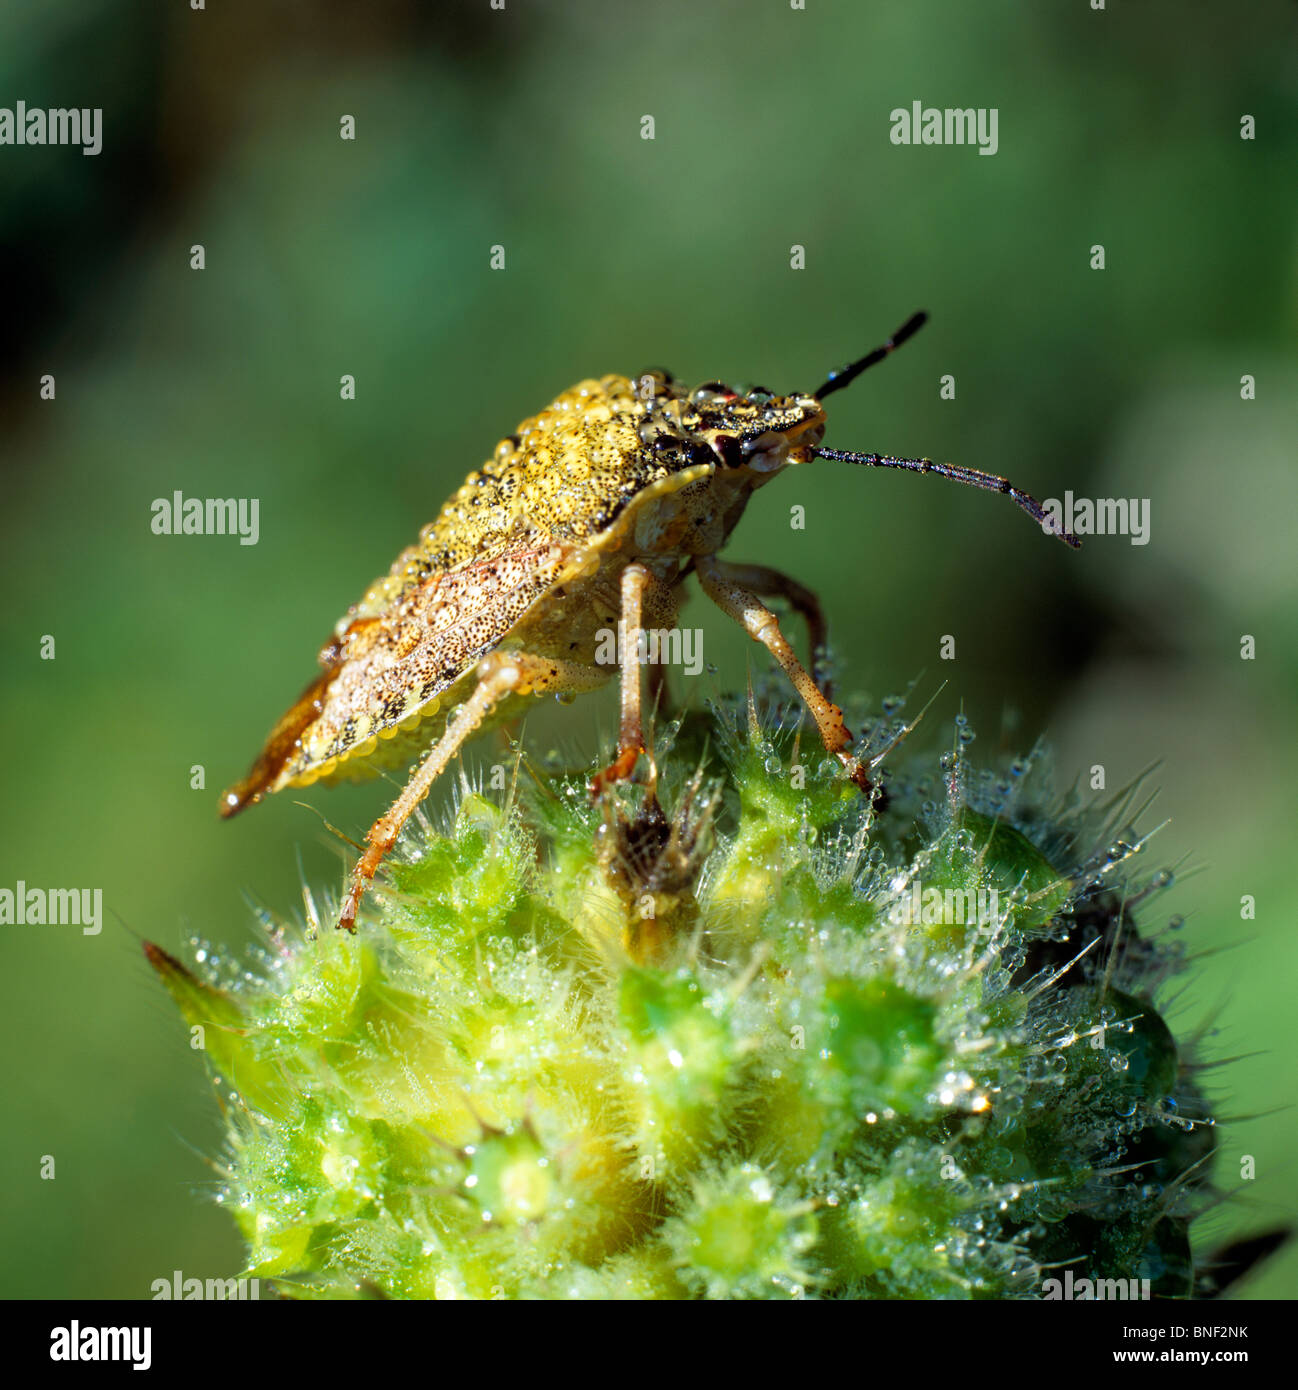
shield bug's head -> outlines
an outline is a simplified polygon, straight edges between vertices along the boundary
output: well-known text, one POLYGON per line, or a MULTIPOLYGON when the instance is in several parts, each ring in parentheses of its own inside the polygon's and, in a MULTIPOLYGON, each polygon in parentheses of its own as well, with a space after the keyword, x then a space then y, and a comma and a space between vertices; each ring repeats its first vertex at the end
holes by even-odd
POLYGON ((715 381, 694 388, 687 401, 698 422, 690 433, 715 455, 722 468, 743 468, 759 475, 773 473, 790 463, 810 458, 809 450, 823 439, 826 416, 817 398, 806 394, 780 395, 758 386, 731 388, 715 381))
POLYGON ((734 387, 713 380, 689 389, 676 386, 662 373, 640 378, 658 389, 645 426, 656 447, 680 449, 685 463, 708 463, 724 474, 743 475, 755 486, 789 463, 806 461, 823 436, 826 416, 816 397, 802 393, 783 396, 758 386, 734 387))

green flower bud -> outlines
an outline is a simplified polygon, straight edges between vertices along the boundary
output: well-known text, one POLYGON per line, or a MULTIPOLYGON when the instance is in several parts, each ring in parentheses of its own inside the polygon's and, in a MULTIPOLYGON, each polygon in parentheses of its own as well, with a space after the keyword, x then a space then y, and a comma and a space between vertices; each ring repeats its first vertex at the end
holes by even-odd
MULTIPOLYGON (((190 968, 153 946, 146 950, 229 1092, 225 1203, 248 1242, 247 1275, 275 1279, 301 1296, 447 1298, 1037 1298, 1055 1266, 1074 1260, 1078 1277, 1149 1280, 1152 1293, 1190 1296, 1196 1287, 1187 1234, 1212 1157, 1213 1120, 1158 1001, 1179 957, 1133 923, 1171 875, 1123 881, 1135 838, 1097 812, 1064 811, 1022 776, 975 775, 961 751, 931 767, 904 743, 890 757, 886 804, 875 807, 788 726, 724 708, 660 731, 655 788, 621 786, 593 806, 579 777, 541 775, 522 799, 464 794, 444 830, 412 829, 369 897, 357 934, 273 924, 276 948, 263 977, 218 972, 201 950, 190 968)), ((880 719, 868 737, 879 747, 896 731, 880 719)))

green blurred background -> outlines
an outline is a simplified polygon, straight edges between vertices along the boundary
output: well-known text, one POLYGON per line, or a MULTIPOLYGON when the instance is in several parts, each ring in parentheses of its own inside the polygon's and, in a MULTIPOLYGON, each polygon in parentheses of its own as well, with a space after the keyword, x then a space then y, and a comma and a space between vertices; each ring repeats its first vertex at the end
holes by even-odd
MULTIPOLYGON (((1255 1054, 1207 1074, 1222 1116, 1218 1178, 1241 1197, 1202 1223, 1203 1243, 1291 1218, 1295 1202, 1293 847, 1298 650, 1293 521, 1298 513, 1298 88, 1293 5, 1019 3, 684 0, 621 8, 605 3, 212 5, 208 11, 65 1, 0 10, 0 104, 103 106, 104 151, 0 148, 0 398, 6 606, 0 622, 6 738, 2 885, 102 886, 106 929, 3 927, 3 1294, 147 1297, 154 1278, 233 1274, 240 1254, 229 1217, 207 1201, 220 1128, 200 1062, 138 947, 144 935, 175 951, 195 935, 238 946, 253 938, 249 897, 287 914, 300 900, 300 876, 337 888, 342 861, 320 815, 358 836, 388 800, 383 784, 282 795, 229 825, 217 821, 216 800, 302 685, 333 622, 514 424, 580 377, 666 364, 678 375, 808 389, 923 306, 933 321, 911 345, 831 403, 830 445, 925 454, 1007 474, 1038 495, 1149 497, 1153 539, 1093 538, 1078 555, 1048 540, 1004 500, 949 485, 827 463, 780 480, 756 499, 728 554, 783 566, 825 597, 845 686, 882 697, 920 676, 935 740, 963 704, 987 757, 1049 737, 1061 784, 1103 762, 1111 789, 1160 759, 1150 861, 1198 865, 1157 907, 1185 914, 1191 951, 1207 953, 1172 1005, 1178 1032, 1211 1026, 1210 1057, 1255 1054), (260 499, 260 542, 153 536, 150 503, 174 492, 260 499), (999 151, 890 145, 889 111, 913 103, 999 109, 999 151), (957 662, 937 659, 942 634, 957 636, 957 662), (1256 896, 1257 921, 1240 922, 1240 895, 1256 896), (341 374, 356 376, 356 401, 339 400, 341 374), (56 375, 57 400, 37 397, 44 372, 56 375)), ((537 715, 528 735, 589 754, 612 725, 612 694, 537 715)), ((685 620, 705 627, 710 687, 738 685, 755 653, 696 595, 685 620)), ((1290 1297, 1298 1286, 1298 1250, 1289 1250, 1248 1286, 1246 1296, 1290 1297)))

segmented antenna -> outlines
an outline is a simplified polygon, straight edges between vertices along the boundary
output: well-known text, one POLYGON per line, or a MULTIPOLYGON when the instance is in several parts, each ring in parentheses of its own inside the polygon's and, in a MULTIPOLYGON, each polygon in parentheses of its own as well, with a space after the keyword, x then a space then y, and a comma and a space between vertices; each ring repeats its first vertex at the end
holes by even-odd
POLYGON ((864 371, 881 361, 910 338, 927 322, 928 314, 921 310, 910 317, 892 336, 888 341, 856 361, 830 373, 826 381, 814 394, 816 398, 823 399, 828 393, 845 388, 864 371))
POLYGON ((990 491, 1006 494, 1049 533, 1057 536, 1074 549, 1080 548, 1081 541, 1049 515, 1035 498, 1015 487, 1005 478, 982 471, 957 465, 936 463, 926 458, 905 458, 817 447, 811 451, 815 456, 870 467, 895 468, 913 472, 928 473, 990 491))

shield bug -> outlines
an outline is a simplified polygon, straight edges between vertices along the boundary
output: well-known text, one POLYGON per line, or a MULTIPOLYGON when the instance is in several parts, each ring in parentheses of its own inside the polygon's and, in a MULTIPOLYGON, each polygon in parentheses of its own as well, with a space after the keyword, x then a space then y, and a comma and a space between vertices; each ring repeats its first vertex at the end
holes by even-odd
POLYGON ((352 930, 361 896, 411 814, 469 736, 518 714, 535 695, 572 695, 604 685, 616 668, 598 661, 602 633, 621 631, 621 703, 617 756, 591 790, 630 777, 643 750, 639 638, 644 629, 674 629, 687 574, 694 570, 705 593, 770 652, 789 677, 816 724, 825 747, 865 792, 873 791, 841 713, 813 673, 826 634, 816 596, 795 581, 764 565, 727 563, 718 555, 754 492, 786 468, 822 458, 933 474, 1006 494, 1048 530, 1056 528, 1039 503, 998 476, 933 461, 822 448, 825 398, 886 357, 925 322, 915 314, 888 342, 829 376, 816 392, 783 395, 757 388, 738 391, 715 381, 687 390, 662 371, 582 381, 498 445, 493 458, 464 482, 418 539, 343 617, 319 653, 320 673, 276 725, 248 775, 223 795, 221 811, 226 818, 283 787, 369 776, 418 761, 402 794, 368 831, 337 925, 352 930), (809 625, 813 672, 802 666, 763 597, 785 599, 809 625))

